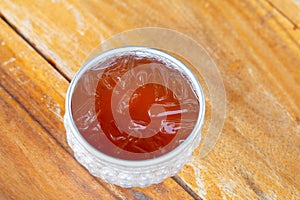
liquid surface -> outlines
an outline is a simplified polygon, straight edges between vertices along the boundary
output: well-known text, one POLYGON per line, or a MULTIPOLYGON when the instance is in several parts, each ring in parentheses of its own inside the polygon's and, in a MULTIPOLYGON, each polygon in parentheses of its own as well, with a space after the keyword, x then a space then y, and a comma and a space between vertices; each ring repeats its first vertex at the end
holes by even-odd
POLYGON ((100 151, 108 155, 122 159, 133 160, 137 160, 148 159, 160 156, 172 150, 182 143, 192 131, 197 120, 199 109, 199 103, 189 82, 185 76, 179 71, 163 61, 156 58, 128 54, 106 60, 89 70, 81 77, 76 86, 72 98, 72 110, 74 122, 82 136, 93 146, 100 151))

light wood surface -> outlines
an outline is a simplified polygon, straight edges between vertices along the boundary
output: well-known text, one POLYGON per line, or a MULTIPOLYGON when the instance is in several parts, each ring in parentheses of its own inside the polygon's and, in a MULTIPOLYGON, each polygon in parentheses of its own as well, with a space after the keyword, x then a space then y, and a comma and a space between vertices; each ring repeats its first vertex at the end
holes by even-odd
POLYGON ((207 199, 300 199, 300 30, 300 2, 296 0, 273 0, 241 1, 237 0, 215 1, 104 1, 88 0, 16 1, 0 0, 0 12, 2 19, 0 26, 0 39, 1 111, 1 145, 0 154, 2 161, 0 165, 1 180, 9 180, 0 182, 0 199, 22 199, 22 194, 25 199, 55 198, 52 193, 71 198, 75 194, 80 199, 107 198, 142 199, 186 199, 190 198, 207 199), (65 141, 65 134, 61 119, 64 112, 64 100, 68 83, 92 49, 102 41, 121 31, 145 26, 154 26, 170 28, 189 35, 202 45, 219 67, 225 86, 227 98, 227 114, 223 131, 214 149, 207 157, 200 160, 198 150, 194 154, 192 160, 182 169, 175 180, 169 178, 161 184, 142 189, 138 188, 124 189, 106 184, 102 180, 91 177, 72 157, 72 152, 65 141), (25 191, 31 181, 33 189, 25 191), (45 174, 56 177, 50 180, 45 174), (61 191, 62 183, 65 192, 61 191), (71 191, 77 191, 71 195, 71 191))
POLYGON ((189 199, 193 198, 184 190, 171 177, 162 184, 143 189, 137 188, 130 190, 106 184, 100 179, 93 177, 80 165, 73 159, 72 151, 67 144, 62 118, 64 113, 64 100, 68 82, 5 23, 0 20, 0 45, 1 105, 0 125, 1 129, 0 152, 1 157, 0 170, 0 190, 4 199, 92 199, 153 198, 162 196, 166 199, 172 199, 176 198, 189 199))

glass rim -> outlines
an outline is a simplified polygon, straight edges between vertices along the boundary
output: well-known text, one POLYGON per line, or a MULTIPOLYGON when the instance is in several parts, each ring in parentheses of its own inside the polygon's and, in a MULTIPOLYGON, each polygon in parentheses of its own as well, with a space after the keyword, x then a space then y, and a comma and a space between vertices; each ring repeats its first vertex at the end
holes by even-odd
POLYGON ((102 160, 116 165, 121 165, 129 167, 144 167, 155 165, 169 160, 174 157, 187 148, 190 143, 196 138, 197 134, 201 134, 200 131, 204 121, 205 107, 205 100, 203 91, 201 86, 197 78, 190 68, 186 66, 183 62, 166 52, 155 48, 142 46, 123 46, 121 47, 113 48, 102 52, 93 57, 83 64, 77 72, 73 78, 70 84, 67 92, 65 105, 66 113, 69 117, 70 127, 73 131, 74 135, 77 140, 86 150, 102 160), (120 53, 132 52, 134 51, 139 51, 161 56, 169 60, 182 70, 184 71, 186 77, 192 84, 192 88, 194 89, 199 101, 199 111, 197 120, 195 125, 193 129, 186 139, 180 144, 176 147, 170 151, 164 154, 157 157, 143 160, 128 160, 115 157, 106 154, 98 150, 89 143, 85 139, 78 130, 73 118, 71 107, 72 97, 75 87, 78 81, 87 70, 92 67, 104 58, 119 54, 120 53))

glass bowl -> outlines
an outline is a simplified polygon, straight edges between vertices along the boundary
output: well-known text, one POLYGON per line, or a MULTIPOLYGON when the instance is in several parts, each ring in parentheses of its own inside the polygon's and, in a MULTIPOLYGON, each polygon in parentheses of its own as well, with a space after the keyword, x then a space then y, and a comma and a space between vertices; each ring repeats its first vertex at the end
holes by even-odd
MULTIPOLYGON (((167 53, 160 50, 147 47, 131 46, 126 46, 112 49, 99 54, 92 58, 82 66, 73 79, 69 87, 66 98, 66 110, 64 118, 64 124, 66 129, 67 141, 74 152, 74 155, 78 162, 84 166, 91 174, 104 180, 105 182, 118 185, 122 187, 145 187, 151 184, 159 183, 167 178, 175 175, 190 158, 194 150, 199 144, 201 140, 201 128, 204 120, 205 106, 205 101, 202 89, 197 79, 191 70, 179 60, 167 53), (136 160, 119 158, 102 152, 89 143, 80 132, 78 127, 73 118, 72 107, 72 100, 74 91, 77 85, 89 71, 95 69, 108 58, 117 57, 128 53, 132 53, 136 55, 146 55, 169 63, 187 79, 197 98, 199 105, 197 112, 197 118, 193 127, 189 134, 179 145, 168 152, 159 156, 151 158, 136 160)), ((87 81, 86 84, 95 91, 95 82, 87 81)))

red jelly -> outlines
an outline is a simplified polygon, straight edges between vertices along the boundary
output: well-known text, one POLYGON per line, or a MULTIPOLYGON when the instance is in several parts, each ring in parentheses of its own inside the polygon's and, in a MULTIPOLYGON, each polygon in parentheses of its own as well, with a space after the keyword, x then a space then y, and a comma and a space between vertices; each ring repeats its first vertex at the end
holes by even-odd
POLYGON ((94 66, 85 72, 79 80, 74 90, 72 98, 72 112, 74 121, 78 130, 88 143, 101 152, 113 157, 129 160, 141 160, 155 158, 171 151, 183 142, 192 131, 197 120, 199 109, 199 103, 189 80, 175 63, 159 55, 146 54, 139 52, 129 52, 126 54, 112 56, 106 59, 101 60, 94 66))

